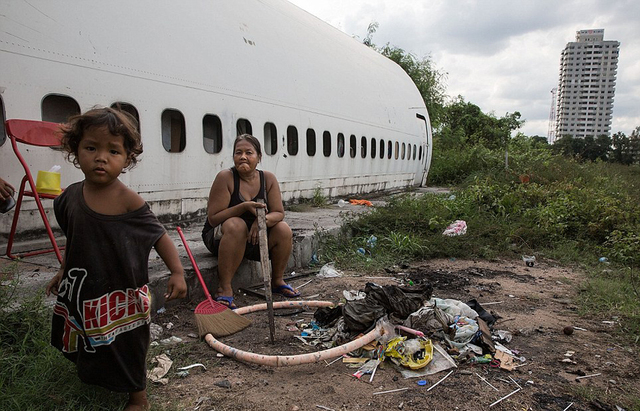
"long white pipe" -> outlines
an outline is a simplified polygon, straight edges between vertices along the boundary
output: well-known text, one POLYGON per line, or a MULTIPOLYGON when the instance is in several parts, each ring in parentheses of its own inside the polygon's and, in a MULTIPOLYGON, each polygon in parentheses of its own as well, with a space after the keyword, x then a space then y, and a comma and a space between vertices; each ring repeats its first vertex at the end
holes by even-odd
MULTIPOLYGON (((210 334, 205 335, 205 341, 215 350, 229 357, 245 362, 276 367, 281 366, 299 365, 317 362, 341 356, 362 347, 380 337, 384 332, 379 323, 373 330, 361 337, 355 340, 337 347, 321 351, 305 354, 286 356, 279 356, 259 354, 241 350, 235 348, 227 345, 219 341, 210 334)), ((285 301, 281 302, 274 302, 274 309, 301 307, 303 306, 312 307, 326 307, 333 306, 333 303, 325 301, 285 301)), ((240 308, 234 311, 239 314, 244 314, 264 310, 266 309, 267 304, 259 304, 240 308)))

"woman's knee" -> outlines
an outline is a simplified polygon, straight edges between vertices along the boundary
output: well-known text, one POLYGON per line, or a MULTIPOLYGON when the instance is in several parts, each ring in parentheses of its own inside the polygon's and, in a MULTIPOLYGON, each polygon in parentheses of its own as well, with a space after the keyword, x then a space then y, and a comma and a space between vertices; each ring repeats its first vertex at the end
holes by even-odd
POLYGON ((229 237, 246 240, 248 233, 247 227, 245 221, 237 217, 233 217, 228 219, 223 222, 221 229, 223 237, 229 237))
POLYGON ((271 241, 281 242, 286 241, 291 242, 293 236, 292 231, 289 225, 286 222, 282 221, 273 226, 270 230, 269 239, 271 241))

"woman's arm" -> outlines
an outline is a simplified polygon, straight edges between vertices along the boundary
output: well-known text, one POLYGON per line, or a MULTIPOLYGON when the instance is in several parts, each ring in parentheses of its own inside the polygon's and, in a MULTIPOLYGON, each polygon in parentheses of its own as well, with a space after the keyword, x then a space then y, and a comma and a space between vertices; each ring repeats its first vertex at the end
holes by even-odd
POLYGON ((267 227, 272 227, 284 219, 284 210, 281 193, 277 179, 273 173, 264 170, 265 177, 266 193, 267 197, 268 213, 266 216, 267 227))
POLYGON ((246 201, 237 205, 232 207, 228 207, 233 189, 233 175, 232 171, 227 169, 219 172, 214 181, 210 190, 207 209, 207 218, 210 225, 214 227, 222 223, 230 218, 239 216, 248 211, 256 214, 255 207, 262 207, 258 203, 251 201, 246 201))

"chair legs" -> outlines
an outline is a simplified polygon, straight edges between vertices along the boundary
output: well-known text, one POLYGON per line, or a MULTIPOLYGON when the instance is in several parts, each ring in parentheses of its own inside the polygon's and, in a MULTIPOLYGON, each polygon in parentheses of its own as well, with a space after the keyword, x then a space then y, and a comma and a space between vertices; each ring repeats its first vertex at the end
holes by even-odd
POLYGON ((9 258, 13 259, 55 252, 57 258, 60 263, 62 263, 62 256, 60 251, 64 247, 59 247, 56 241, 52 230, 40 198, 37 192, 26 194, 25 187, 29 176, 25 176, 22 180, 17 200, 12 224, 7 245, 6 254, 9 258), (25 194, 29 196, 33 196, 36 202, 38 210, 45 226, 49 238, 53 248, 49 249, 29 251, 18 254, 12 254, 11 252, 13 245, 22 203, 25 194))

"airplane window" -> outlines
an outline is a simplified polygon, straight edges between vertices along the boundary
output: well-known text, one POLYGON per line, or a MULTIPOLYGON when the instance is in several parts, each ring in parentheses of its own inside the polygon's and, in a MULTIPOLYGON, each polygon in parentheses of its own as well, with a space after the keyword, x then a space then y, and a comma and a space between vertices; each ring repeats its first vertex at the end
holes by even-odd
POLYGON ((371 158, 374 159, 376 158, 376 140, 375 138, 371 138, 371 158))
POLYGON ((415 144, 413 146, 413 160, 417 159, 416 158, 416 154, 417 148, 415 144))
POLYGON ((315 156, 316 150, 316 134, 314 130, 310 128, 308 128, 306 134, 307 154, 310 156, 315 156))
POLYGON ((137 109, 131 104, 123 102, 116 102, 111 105, 111 108, 127 113, 134 117, 137 123, 137 129, 138 133, 141 133, 140 124, 139 114, 137 109))
POLYGON ((248 134, 253 135, 252 130, 252 126, 249 120, 243 118, 239 118, 236 124, 237 134, 237 136, 244 134, 248 134))
POLYGON ((268 122, 264 124, 264 150, 266 154, 271 155, 276 154, 277 150, 277 130, 275 124, 268 122))
POLYGON ((181 152, 185 149, 186 143, 186 133, 185 120, 182 113, 173 109, 167 109, 163 111, 161 118, 162 138, 162 142, 164 149, 168 152, 181 152))
POLYGON ((402 143, 401 155, 401 159, 404 160, 405 156, 406 146, 405 148, 405 143, 402 143))
POLYGON ((421 145, 419 149, 419 154, 418 158, 421 162, 422 159, 422 155, 423 149, 421 145))
POLYGON ((345 153, 345 142, 344 135, 340 132, 337 137, 337 153, 339 158, 343 157, 345 153))
POLYGON ((287 150, 290 155, 297 155, 298 149, 298 132, 296 126, 290 125, 287 129, 287 150))
POLYGON ((361 139, 361 156, 362 158, 366 158, 367 152, 367 140, 365 136, 362 136, 361 139))
POLYGON ((2 146, 5 142, 7 138, 5 127, 6 116, 5 112, 4 105, 2 98, 0 96, 0 146, 2 146))
POLYGON ((324 131, 323 136, 323 153, 325 157, 329 157, 331 153, 331 135, 329 131, 324 131))
POLYGON ((351 158, 355 158, 356 154, 356 139, 355 135, 351 135, 350 138, 350 156, 351 158))
POLYGON ((68 118, 71 116, 80 114, 80 108, 78 103, 71 97, 63 95, 52 94, 47 96, 42 100, 41 107, 42 120, 51 122, 60 123, 67 122, 68 118))
POLYGON ((222 126, 220 118, 217 116, 212 114, 208 114, 203 117, 203 144, 206 152, 212 154, 219 153, 222 149, 223 140, 222 131, 222 126))
POLYGON ((388 148, 387 152, 388 150, 388 156, 387 154, 388 159, 391 159, 392 157, 392 142, 390 141, 388 141, 388 148))
POLYGON ((399 142, 396 141, 395 144, 395 159, 398 160, 399 156, 399 142))
POLYGON ((380 159, 384 159, 385 149, 385 144, 384 139, 380 139, 380 159))

